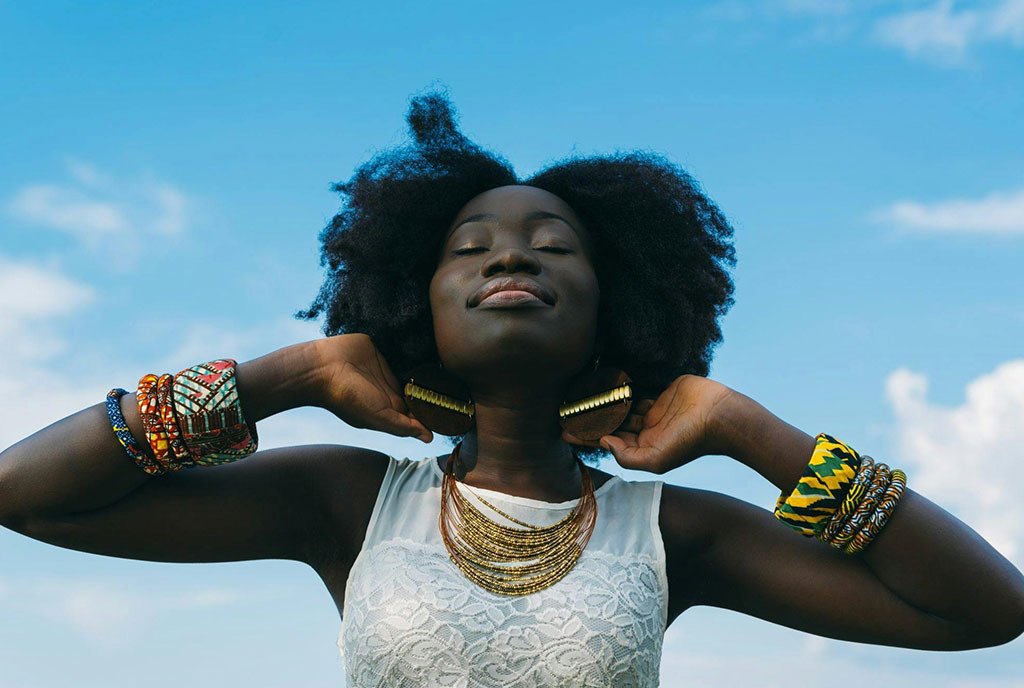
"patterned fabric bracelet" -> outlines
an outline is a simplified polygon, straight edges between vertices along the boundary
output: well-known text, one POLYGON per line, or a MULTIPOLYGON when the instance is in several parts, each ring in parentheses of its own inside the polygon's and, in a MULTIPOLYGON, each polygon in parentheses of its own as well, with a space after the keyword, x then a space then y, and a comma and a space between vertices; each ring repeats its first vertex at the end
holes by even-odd
POLYGON ((884 463, 877 463, 874 477, 871 484, 857 508, 840 530, 827 544, 842 550, 850 542, 866 521, 875 508, 891 481, 891 474, 889 466, 884 463))
POLYGON ((120 398, 129 392, 125 389, 119 388, 112 388, 106 396, 106 407, 113 431, 119 442, 136 465, 149 475, 158 476, 163 473, 162 467, 147 455, 141 448, 124 419, 120 407, 120 398))
POLYGON ((159 379, 157 375, 149 373, 139 379, 137 391, 137 401, 140 415, 147 439, 155 457, 164 473, 172 471, 168 456, 170 447, 168 437, 162 421, 158 413, 158 407, 156 391, 159 379))
POLYGON ((818 433, 815 448, 803 474, 788 497, 783 493, 779 495, 774 513, 776 518, 807 537, 815 536, 821 532, 839 507, 856 476, 860 465, 860 457, 854 449, 825 433, 818 433))
POLYGON ((840 506, 818 537, 822 541, 827 542, 833 538, 839 531, 859 505, 872 481, 875 473, 875 462, 872 456, 862 454, 860 467, 856 476, 840 506))
POLYGON ((159 376, 156 395, 158 411, 157 412, 166 431, 171 452, 169 456, 170 470, 175 471, 195 465, 190 452, 181 435, 180 427, 175 410, 172 391, 174 376, 169 374, 159 376))
POLYGON ((906 475, 900 468, 892 471, 890 485, 865 524, 843 551, 848 554, 855 554, 861 552, 872 542, 876 539, 879 533, 891 516, 906 490, 906 475))
POLYGON ((232 462, 254 453, 259 445, 256 427, 244 418, 237 390, 236 372, 237 362, 233 359, 220 359, 184 369, 175 375, 172 392, 175 409, 183 439, 197 466, 214 466, 232 462))

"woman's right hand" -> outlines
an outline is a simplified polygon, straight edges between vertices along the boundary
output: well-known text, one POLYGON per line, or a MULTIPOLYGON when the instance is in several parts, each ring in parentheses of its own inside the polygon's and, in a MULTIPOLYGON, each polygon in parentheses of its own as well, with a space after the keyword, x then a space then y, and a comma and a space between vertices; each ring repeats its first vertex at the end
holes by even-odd
POLYGON ((350 333, 315 340, 323 387, 319 406, 326 409, 351 426, 385 432, 401 437, 414 436, 428 444, 433 438, 432 432, 411 415, 405 403, 401 384, 369 336, 361 333, 350 333))

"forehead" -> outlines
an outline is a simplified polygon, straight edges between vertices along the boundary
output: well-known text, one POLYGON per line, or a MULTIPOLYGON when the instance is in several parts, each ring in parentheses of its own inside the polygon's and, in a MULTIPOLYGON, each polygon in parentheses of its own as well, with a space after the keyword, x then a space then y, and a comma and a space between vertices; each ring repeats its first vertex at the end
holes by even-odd
POLYGON ((590 237, 580 218, 566 202, 559 197, 542 189, 526 185, 509 185, 488 190, 471 199, 456 215, 448 229, 448 236, 457 227, 473 217, 482 221, 498 221, 514 224, 537 218, 551 218, 552 215, 562 219, 577 233, 584 244, 590 247, 590 237))

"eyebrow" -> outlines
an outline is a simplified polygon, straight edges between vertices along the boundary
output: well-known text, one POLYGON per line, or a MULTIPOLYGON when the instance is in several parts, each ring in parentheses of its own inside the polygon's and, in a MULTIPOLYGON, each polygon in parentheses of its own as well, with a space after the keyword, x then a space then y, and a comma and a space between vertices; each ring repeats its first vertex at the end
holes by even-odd
MULTIPOLYGON (((562 221, 579 234, 579 230, 570 222, 563 217, 555 213, 541 210, 536 210, 527 214, 524 219, 528 221, 543 219, 554 219, 562 221)), ((497 215, 490 213, 477 213, 466 218, 452 228, 448 234, 449 236, 459 227, 464 224, 471 222, 488 220, 493 221, 498 219, 497 215)))

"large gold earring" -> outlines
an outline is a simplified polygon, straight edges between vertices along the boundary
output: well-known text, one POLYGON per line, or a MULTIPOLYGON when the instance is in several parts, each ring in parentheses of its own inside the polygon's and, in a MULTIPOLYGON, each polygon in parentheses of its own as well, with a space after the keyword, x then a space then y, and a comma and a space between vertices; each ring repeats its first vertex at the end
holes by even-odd
POLYGON ((413 369, 406 377, 403 393, 406 404, 413 416, 431 431, 448 436, 460 435, 469 431, 474 423, 475 408, 467 386, 460 380, 443 369, 443 364, 425 363, 413 369))
POLYGON ((566 400, 559 408, 559 419, 562 429, 583 440, 596 441, 618 429, 626 419, 633 405, 633 393, 629 376, 624 370, 606 366, 599 366, 599 354, 592 370, 571 381, 566 392, 566 400))

